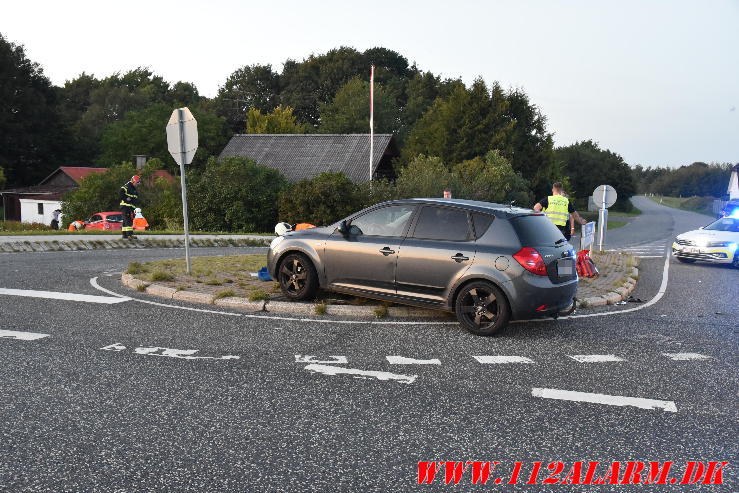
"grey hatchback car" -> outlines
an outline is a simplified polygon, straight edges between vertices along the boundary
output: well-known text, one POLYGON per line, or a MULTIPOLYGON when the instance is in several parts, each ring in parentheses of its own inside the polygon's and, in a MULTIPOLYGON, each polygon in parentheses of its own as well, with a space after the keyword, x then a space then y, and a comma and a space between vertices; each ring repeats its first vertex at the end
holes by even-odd
POLYGON ((278 281, 285 296, 293 300, 313 299, 319 287, 326 290, 421 307, 455 312, 460 324, 476 335, 492 335, 505 327, 510 320, 554 316, 573 309, 578 282, 575 263, 575 251, 547 217, 531 210, 484 202, 450 199, 408 199, 381 203, 356 213, 330 226, 289 232, 272 240, 268 255, 269 273, 278 281))

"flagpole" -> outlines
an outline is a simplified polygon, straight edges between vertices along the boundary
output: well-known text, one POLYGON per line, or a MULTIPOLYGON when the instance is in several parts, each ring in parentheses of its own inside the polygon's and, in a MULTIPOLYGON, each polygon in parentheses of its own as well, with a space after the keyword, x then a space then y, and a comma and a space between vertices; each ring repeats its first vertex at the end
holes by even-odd
POLYGON ((369 120, 370 132, 370 151, 369 170, 370 190, 372 186, 373 168, 374 144, 373 114, 374 83, 374 65, 371 65, 370 84, 370 116, 369 120))

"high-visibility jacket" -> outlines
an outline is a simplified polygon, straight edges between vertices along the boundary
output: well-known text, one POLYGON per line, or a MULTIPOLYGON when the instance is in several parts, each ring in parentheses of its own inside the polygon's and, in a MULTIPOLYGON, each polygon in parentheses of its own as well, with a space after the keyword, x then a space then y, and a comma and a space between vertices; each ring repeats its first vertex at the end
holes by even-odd
POLYGON ((569 208, 569 201, 566 197, 559 195, 552 195, 547 198, 548 205, 543 211, 548 218, 557 226, 565 226, 569 217, 568 206, 569 208))
POLYGON ((149 225, 146 219, 142 216, 141 217, 137 217, 133 219, 133 229, 136 230, 142 231, 146 230, 149 226, 149 225))
POLYGON ((120 204, 121 207, 130 207, 135 208, 138 204, 138 193, 135 186, 129 181, 124 185, 120 188, 119 192, 120 204))
POLYGON ((303 230, 306 229, 315 228, 316 226, 312 224, 308 223, 297 223, 294 228, 295 231, 303 230))

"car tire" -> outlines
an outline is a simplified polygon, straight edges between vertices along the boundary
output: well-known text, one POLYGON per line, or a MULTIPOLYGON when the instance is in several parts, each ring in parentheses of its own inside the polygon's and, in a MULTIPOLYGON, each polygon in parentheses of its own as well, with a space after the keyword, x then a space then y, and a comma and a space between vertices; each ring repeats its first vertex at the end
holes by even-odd
POLYGON ((297 301, 304 300, 309 300, 314 298, 318 288, 318 277, 314 265, 305 255, 298 253, 292 253, 285 256, 281 261, 277 271, 277 277, 282 292, 288 299, 297 301))
POLYGON ((482 336, 490 336, 499 332, 507 326, 510 318, 510 306, 502 291, 491 283, 484 281, 475 281, 463 287, 456 298, 455 305, 455 312, 458 320, 463 327, 474 334, 482 336))
POLYGON ((676 257, 679 262, 686 263, 692 263, 696 262, 696 259, 687 258, 681 257, 676 257))

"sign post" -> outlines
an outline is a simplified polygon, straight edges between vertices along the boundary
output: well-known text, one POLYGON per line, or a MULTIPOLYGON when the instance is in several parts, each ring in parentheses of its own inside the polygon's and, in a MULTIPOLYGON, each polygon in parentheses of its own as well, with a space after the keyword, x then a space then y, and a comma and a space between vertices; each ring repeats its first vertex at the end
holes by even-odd
POLYGON ((184 107, 173 111, 166 127, 168 150, 180 167, 181 179, 181 188, 183 211, 183 221, 185 241, 186 273, 191 274, 191 262, 189 252, 189 223, 185 171, 184 166, 191 163, 198 147, 198 141, 197 122, 188 108, 184 107))
POLYGON ((591 249, 595 241, 595 230, 596 222, 591 221, 582 226, 582 230, 580 242, 580 250, 591 249))
POLYGON ((593 191, 593 200, 599 209, 599 217, 598 221, 599 229, 599 251, 603 250, 607 225, 608 212, 607 209, 615 203, 617 198, 616 190, 611 185, 600 185, 593 191))

